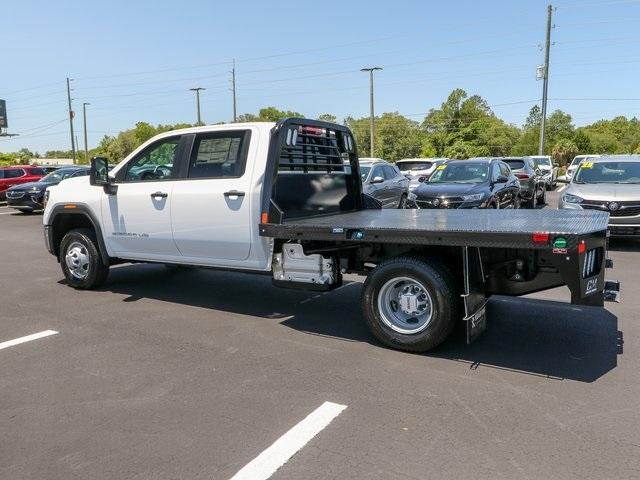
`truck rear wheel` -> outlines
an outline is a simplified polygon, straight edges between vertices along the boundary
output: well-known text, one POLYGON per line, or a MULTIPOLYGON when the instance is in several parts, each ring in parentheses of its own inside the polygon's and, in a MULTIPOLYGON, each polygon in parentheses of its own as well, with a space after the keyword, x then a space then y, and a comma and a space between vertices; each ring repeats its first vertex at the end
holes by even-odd
POLYGON ((439 345, 450 335, 459 319, 459 311, 460 299, 454 277, 446 267, 436 260, 413 257, 400 257, 385 261, 373 270, 365 281, 362 296, 362 307, 365 319, 374 336, 386 346, 410 352, 425 352, 439 345))
POLYGON ((77 289, 90 289, 100 286, 106 279, 108 275, 109 269, 102 261, 98 248, 95 234, 91 229, 85 228, 79 228, 68 231, 61 241, 59 255, 59 261, 68 284, 77 289))

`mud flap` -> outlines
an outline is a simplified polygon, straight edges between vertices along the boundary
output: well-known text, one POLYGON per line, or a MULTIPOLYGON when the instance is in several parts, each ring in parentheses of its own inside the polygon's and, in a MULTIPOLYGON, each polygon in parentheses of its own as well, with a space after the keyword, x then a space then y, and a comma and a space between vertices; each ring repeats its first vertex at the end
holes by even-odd
POLYGON ((462 295, 465 309, 465 315, 464 319, 466 330, 466 340, 467 344, 471 344, 478 336, 486 330, 487 323, 486 312, 486 304, 487 300, 485 295, 484 280, 484 276, 479 248, 467 247, 463 247, 464 294, 462 295))

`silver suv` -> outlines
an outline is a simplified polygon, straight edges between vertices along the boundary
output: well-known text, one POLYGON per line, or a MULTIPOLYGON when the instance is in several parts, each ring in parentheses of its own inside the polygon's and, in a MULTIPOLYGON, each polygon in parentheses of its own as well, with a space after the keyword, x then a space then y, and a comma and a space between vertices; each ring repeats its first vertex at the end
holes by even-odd
POLYGON ((381 159, 373 158, 360 158, 359 163, 363 192, 381 202, 383 208, 406 208, 408 199, 410 198, 409 185, 409 181, 400 171, 398 167, 381 159))
POLYGON ((640 236, 640 155, 607 155, 597 158, 591 158, 580 163, 574 174, 570 184, 563 193, 559 202, 559 209, 595 209, 609 212, 609 229, 612 236, 640 236))

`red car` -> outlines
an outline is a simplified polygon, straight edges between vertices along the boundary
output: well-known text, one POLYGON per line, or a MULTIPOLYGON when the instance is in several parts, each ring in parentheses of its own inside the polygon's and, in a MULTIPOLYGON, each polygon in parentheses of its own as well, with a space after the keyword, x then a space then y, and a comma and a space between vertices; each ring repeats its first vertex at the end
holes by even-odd
POLYGON ((15 185, 36 181, 43 177, 46 173, 41 167, 31 166, 11 166, 9 167, 0 167, 0 200, 6 199, 6 190, 15 185))

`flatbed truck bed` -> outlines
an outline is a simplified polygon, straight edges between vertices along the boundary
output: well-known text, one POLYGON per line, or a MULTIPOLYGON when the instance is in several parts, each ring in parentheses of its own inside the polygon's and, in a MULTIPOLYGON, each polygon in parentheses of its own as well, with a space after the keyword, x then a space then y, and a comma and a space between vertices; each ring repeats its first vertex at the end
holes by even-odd
POLYGON ((263 236, 284 239, 335 241, 339 240, 426 245, 439 245, 472 247, 552 249, 552 243, 534 242, 534 234, 544 232, 554 238, 561 237, 565 239, 567 249, 574 248, 580 240, 594 236, 605 238, 607 228, 608 214, 604 212, 586 211, 568 213, 564 210, 456 210, 385 209, 381 210, 364 210, 321 216, 284 220, 281 224, 260 224, 260 231, 263 236))

